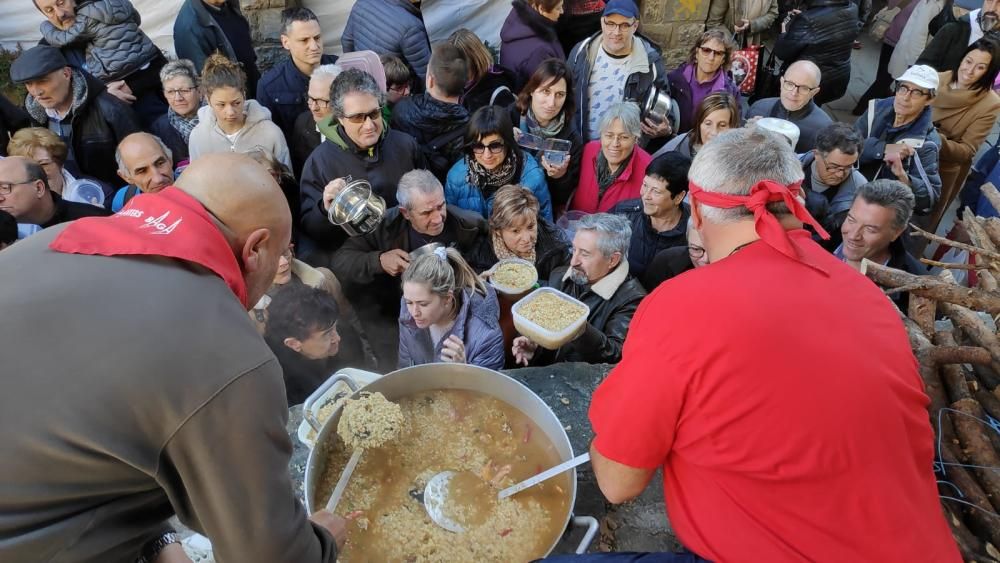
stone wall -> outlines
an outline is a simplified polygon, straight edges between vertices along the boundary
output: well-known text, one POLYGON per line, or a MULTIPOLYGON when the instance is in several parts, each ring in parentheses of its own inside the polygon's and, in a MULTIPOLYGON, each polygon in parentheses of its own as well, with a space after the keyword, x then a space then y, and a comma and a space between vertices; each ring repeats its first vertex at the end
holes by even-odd
POLYGON ((642 33, 654 40, 661 46, 667 69, 673 69, 686 59, 689 49, 704 29, 704 23, 707 17, 710 0, 646 0, 641 3, 641 17, 642 33))
POLYGON ((301 0, 240 0, 241 9, 249 22, 253 44, 258 57, 258 66, 262 73, 275 64, 283 59, 285 52, 280 43, 281 12, 286 8, 301 6, 301 0))

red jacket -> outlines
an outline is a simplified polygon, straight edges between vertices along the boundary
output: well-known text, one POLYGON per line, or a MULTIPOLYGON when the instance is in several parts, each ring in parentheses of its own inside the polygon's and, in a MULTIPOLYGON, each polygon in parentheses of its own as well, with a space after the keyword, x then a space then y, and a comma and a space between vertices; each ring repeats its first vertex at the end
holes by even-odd
POLYGON ((620 201, 640 197, 640 190, 647 166, 652 159, 651 155, 637 145, 633 149, 634 153, 622 173, 605 192, 603 197, 598 201, 597 158, 601 148, 600 140, 594 140, 585 145, 583 152, 579 183, 569 205, 569 209, 588 213, 607 212, 620 201))

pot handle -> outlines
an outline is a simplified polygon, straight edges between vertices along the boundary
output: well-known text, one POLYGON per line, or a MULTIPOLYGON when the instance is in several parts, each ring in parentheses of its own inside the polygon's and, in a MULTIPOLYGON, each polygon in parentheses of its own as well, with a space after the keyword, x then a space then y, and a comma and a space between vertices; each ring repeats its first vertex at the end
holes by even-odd
POLYGON ((322 425, 315 417, 312 411, 314 404, 330 389, 338 382, 342 382, 346 384, 352 392, 356 392, 359 388, 357 383, 350 376, 341 373, 337 373, 325 382, 312 394, 307 398, 303 405, 303 418, 314 430, 318 435, 321 430, 322 425))
POLYGON ((574 552, 576 554, 583 554, 587 551, 597 534, 599 529, 599 524, 597 519, 591 516, 574 516, 571 521, 571 525, 577 527, 586 527, 587 529, 581 542, 574 552))

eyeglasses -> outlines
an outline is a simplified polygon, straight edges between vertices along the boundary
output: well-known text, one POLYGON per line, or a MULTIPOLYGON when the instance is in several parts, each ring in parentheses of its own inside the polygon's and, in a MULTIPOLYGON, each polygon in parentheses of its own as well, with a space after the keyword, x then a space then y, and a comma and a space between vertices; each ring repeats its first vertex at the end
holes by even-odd
POLYGON ((387 88, 388 90, 398 94, 404 94, 410 91, 410 86, 407 84, 402 84, 400 85, 392 85, 387 88))
POLYGON ((726 53, 726 50, 716 50, 709 47, 703 46, 699 46, 698 49, 701 53, 703 55, 707 57, 725 57, 726 53))
POLYGON ((915 95, 919 97, 930 97, 931 93, 927 91, 916 88, 911 87, 904 84, 898 84, 896 88, 895 93, 903 96, 904 97, 909 97, 915 95))
POLYGON ((0 183, 0 195, 10 195, 14 186, 30 184, 38 180, 34 178, 30 178, 20 182, 8 182, 0 183))
POLYGON ((613 143, 617 142, 621 144, 625 144, 633 141, 636 138, 632 135, 628 134, 620 134, 606 133, 601 135, 602 139, 609 143, 613 143))
POLYGON ((189 88, 182 88, 167 90, 164 91, 165 96, 169 98, 178 97, 178 96, 183 97, 189 95, 197 89, 194 87, 189 88))
POLYGON ((351 115, 346 115, 342 118, 354 124, 361 124, 370 119, 374 122, 378 122, 381 118, 382 107, 378 107, 368 112, 359 113, 351 115))
POLYGON ((487 150, 488 150, 490 154, 501 154, 505 148, 505 144, 499 141, 495 141, 487 145, 480 143, 475 143, 470 146, 474 154, 481 155, 487 150))
POLYGON ((689 244, 688 249, 689 255, 693 258, 698 259, 705 255, 705 249, 702 247, 689 244))
POLYGON ((624 33, 628 31, 636 25, 636 21, 617 24, 606 19, 602 19, 603 25, 607 27, 609 31, 614 31, 616 30, 621 33, 624 33))
POLYGON ((793 82, 789 80, 782 78, 781 84, 783 89, 787 92, 796 92, 803 95, 807 94, 818 89, 820 87, 813 87, 806 85, 800 85, 793 82))
POLYGON ((307 99, 307 106, 314 106, 318 109, 324 109, 329 107, 330 103, 330 99, 324 99, 316 98, 309 96, 307 99))
POLYGON ((831 163, 826 160, 826 156, 821 154, 826 171, 830 173, 839 173, 843 174, 859 169, 859 164, 858 159, 850 165, 842 165, 831 163))

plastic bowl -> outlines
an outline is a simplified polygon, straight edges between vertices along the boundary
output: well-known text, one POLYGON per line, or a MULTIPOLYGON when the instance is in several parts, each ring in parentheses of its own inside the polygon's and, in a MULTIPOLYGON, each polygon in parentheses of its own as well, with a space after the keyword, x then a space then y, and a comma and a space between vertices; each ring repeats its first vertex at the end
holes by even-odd
POLYGON ((571 341, 590 316, 590 308, 586 304, 558 290, 548 287, 537 289, 513 305, 511 310, 515 328, 521 334, 549 350, 556 350, 571 341), (520 311, 524 306, 543 293, 550 293, 562 299, 583 307, 584 311, 581 315, 561 331, 555 332, 544 328, 523 316, 520 311))
POLYGON ((496 282, 495 278, 491 276, 489 282, 498 292, 507 295, 522 295, 530 291, 538 281, 538 273, 533 263, 519 258, 509 258, 498 261, 495 267, 496 269, 505 264, 520 264, 530 267, 533 273, 532 282, 526 286, 518 288, 504 285, 500 283, 496 282))

